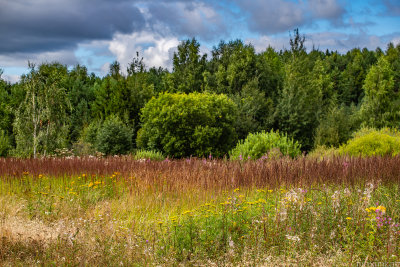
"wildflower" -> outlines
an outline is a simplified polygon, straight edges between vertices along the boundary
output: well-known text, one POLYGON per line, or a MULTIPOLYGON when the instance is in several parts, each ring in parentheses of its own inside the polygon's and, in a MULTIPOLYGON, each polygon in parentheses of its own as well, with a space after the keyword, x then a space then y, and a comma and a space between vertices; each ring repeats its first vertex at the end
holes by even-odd
POLYGON ((187 210, 182 213, 183 215, 193 212, 191 210, 187 210))
POLYGON ((350 217, 346 217, 346 220, 352 220, 352 218, 350 217))
POLYGON ((239 190, 239 188, 237 188, 233 190, 235 191, 233 192, 238 192, 239 190))
POLYGON ((285 235, 286 238, 291 241, 295 242, 299 242, 300 240, 301 239, 297 236, 295 236, 285 235))
POLYGON ((378 206, 375 211, 378 210, 383 214, 385 214, 386 210, 387 209, 383 206, 378 206))

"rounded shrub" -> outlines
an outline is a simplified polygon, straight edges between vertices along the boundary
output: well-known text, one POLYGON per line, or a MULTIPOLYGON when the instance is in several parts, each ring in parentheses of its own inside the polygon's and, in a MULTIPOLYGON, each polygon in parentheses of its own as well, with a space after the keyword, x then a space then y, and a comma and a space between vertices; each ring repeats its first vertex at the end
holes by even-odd
POLYGON ((241 159, 258 159, 268 154, 270 158, 275 158, 281 155, 285 156, 289 156, 293 158, 301 155, 301 145, 296 141, 290 138, 288 138, 286 134, 280 134, 279 132, 275 132, 271 130, 272 131, 268 132, 263 131, 255 134, 250 133, 244 141, 240 141, 234 149, 230 153, 230 158, 234 160, 241 159))
POLYGON ((163 93, 156 98, 152 98, 145 106, 142 110, 142 114, 141 118, 142 126, 138 133, 137 142, 137 146, 144 149, 161 151, 166 155, 177 158, 193 156, 203 157, 211 154, 217 157, 227 154, 237 141, 237 136, 234 129, 234 124, 237 117, 237 108, 233 101, 229 99, 226 95, 221 95, 205 93, 192 93, 188 94, 170 93, 163 93))
POLYGON ((355 133, 353 138, 339 148, 339 152, 341 155, 358 156, 382 156, 389 155, 394 156, 400 154, 400 134, 397 130, 393 130, 386 128, 380 130, 364 128, 355 133))
POLYGON ((149 159, 155 161, 160 161, 165 160, 165 159, 164 155, 160 152, 155 150, 146 150, 140 149, 142 150, 137 150, 133 157, 136 160, 141 160, 145 159, 145 160, 149 159))
POLYGON ((96 142, 96 150, 107 155, 127 154, 131 150, 132 146, 132 130, 123 123, 119 117, 115 116, 109 116, 103 123, 97 131, 96 142))

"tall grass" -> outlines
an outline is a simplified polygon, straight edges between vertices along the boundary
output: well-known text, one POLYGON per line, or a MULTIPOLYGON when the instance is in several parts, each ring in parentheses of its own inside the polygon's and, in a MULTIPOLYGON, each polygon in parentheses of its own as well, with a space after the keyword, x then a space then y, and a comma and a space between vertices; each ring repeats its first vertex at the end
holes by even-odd
POLYGON ((43 159, 0 159, 0 265, 10 266, 19 265, 159 265, 193 264, 198 265, 252 265, 267 264, 344 265, 374 261, 393 262, 400 261, 400 213, 400 157, 351 158, 333 157, 326 160, 296 159, 245 161, 233 161, 206 159, 193 159, 154 161, 139 161, 128 157, 43 159))

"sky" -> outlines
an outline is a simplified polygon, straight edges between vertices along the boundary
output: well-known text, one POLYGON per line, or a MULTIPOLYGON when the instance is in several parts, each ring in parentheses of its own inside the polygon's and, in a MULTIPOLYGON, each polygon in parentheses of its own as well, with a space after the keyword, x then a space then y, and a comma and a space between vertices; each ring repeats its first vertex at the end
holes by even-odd
POLYGON ((307 48, 328 49, 343 53, 356 47, 374 50, 379 47, 385 50, 389 42, 400 43, 400 0, 299 0, 233 0, 229 1, 201 0, 196 1, 186 0, 149 0, 145 1, 135 0, 0 0, 0 67, 3 71, 2 78, 11 82, 17 82, 21 74, 28 72, 28 61, 37 64, 56 61, 71 67, 78 64, 84 65, 98 76, 105 76, 109 70, 109 64, 117 59, 124 71, 138 51, 147 67, 163 67, 172 70, 172 56, 181 41, 195 37, 201 45, 201 53, 208 53, 222 40, 227 41, 239 39, 254 46, 257 52, 263 51, 269 46, 279 50, 288 48, 290 35, 297 27, 301 35, 305 35, 307 48))

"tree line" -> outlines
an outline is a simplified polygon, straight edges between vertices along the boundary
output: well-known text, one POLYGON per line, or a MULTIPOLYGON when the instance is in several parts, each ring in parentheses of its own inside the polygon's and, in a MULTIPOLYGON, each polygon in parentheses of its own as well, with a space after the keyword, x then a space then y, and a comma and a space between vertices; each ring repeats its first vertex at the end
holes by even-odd
MULTIPOLYGON (((97 151, 107 154, 122 154, 131 152, 139 148, 154 148, 141 137, 151 138, 142 129, 150 129, 145 120, 150 120, 141 113, 150 100, 169 93, 175 95, 196 93, 216 96, 223 94, 234 106, 229 123, 235 135, 230 137, 229 145, 244 139, 251 133, 274 130, 279 131, 299 142, 303 151, 309 151, 318 146, 336 147, 348 140, 354 132, 362 127, 382 128, 387 127, 400 129, 400 45, 388 44, 385 50, 378 48, 374 51, 366 49, 355 48, 343 54, 336 51, 313 49, 307 53, 304 45, 305 39, 296 29, 289 43, 291 48, 277 51, 269 46, 258 54, 252 45, 239 40, 227 42, 222 41, 212 49, 211 55, 201 54, 199 42, 195 38, 182 41, 174 54, 172 72, 160 67, 147 68, 139 54, 132 60, 124 75, 118 62, 113 62, 107 75, 102 78, 89 73, 85 66, 77 65, 70 69, 59 63, 29 64, 30 72, 22 75, 18 83, 10 84, 0 77, 0 156, 34 157, 52 155, 64 149, 72 149, 78 154, 89 154, 97 151)), ((205 131, 199 140, 207 140, 205 131)), ((221 156, 228 148, 218 152, 221 156)), ((195 152, 195 147, 192 155, 203 155, 195 152)))

